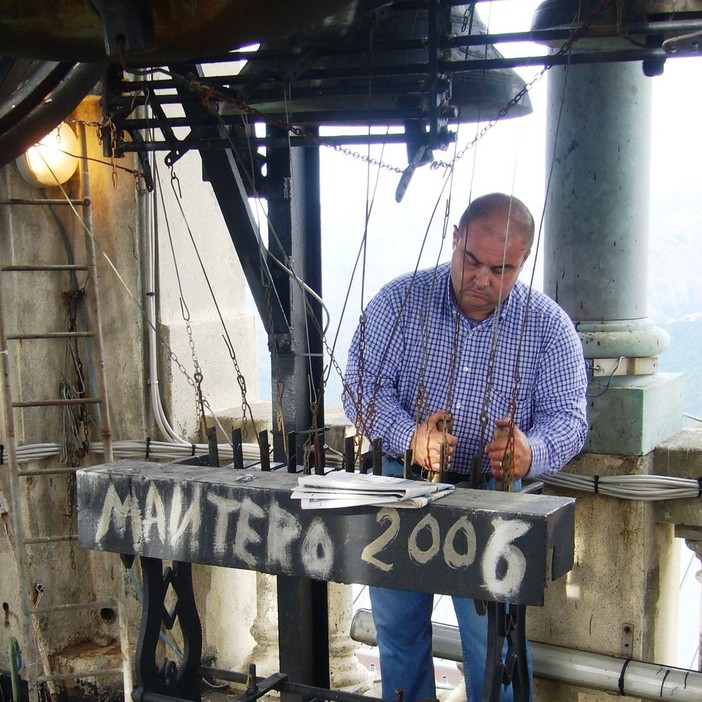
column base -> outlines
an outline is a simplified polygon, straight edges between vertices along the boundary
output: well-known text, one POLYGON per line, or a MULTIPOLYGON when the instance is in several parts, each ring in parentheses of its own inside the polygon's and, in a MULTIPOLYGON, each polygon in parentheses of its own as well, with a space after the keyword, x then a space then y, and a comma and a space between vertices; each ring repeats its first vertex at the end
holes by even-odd
POLYGON ((683 388, 682 375, 673 373, 659 373, 651 376, 628 376, 611 378, 607 386, 607 378, 598 378, 596 382, 591 382, 588 391, 589 398, 588 415, 590 430, 583 450, 590 453, 641 456, 650 452, 661 442, 682 429, 683 411, 683 388))

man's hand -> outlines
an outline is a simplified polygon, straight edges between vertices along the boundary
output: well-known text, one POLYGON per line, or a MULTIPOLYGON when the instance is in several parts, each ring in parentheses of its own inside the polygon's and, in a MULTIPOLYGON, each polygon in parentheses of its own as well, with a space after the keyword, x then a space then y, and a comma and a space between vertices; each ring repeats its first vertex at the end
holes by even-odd
POLYGON ((452 420, 451 413, 441 410, 431 415, 415 429, 410 445, 413 455, 412 462, 427 470, 438 473, 441 469, 441 449, 445 446, 449 465, 459 439, 447 431, 444 424, 452 420))
MULTIPOLYGON (((508 436, 510 424, 510 418, 503 418, 496 421, 496 429, 508 430, 496 433, 503 434, 486 445, 485 450, 490 461, 492 475, 497 479, 506 477, 503 467, 503 462, 508 446, 508 436)), ((514 426, 513 430, 514 436, 514 454, 511 459, 512 468, 510 476, 511 480, 517 480, 523 478, 528 472, 531 467, 532 459, 532 452, 527 437, 518 427, 514 426)))

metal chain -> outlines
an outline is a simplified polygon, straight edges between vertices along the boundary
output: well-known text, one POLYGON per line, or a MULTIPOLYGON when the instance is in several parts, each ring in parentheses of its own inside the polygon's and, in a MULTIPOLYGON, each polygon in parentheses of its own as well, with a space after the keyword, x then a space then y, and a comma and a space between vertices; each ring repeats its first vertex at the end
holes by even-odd
POLYGON ((76 497, 76 477, 74 472, 71 472, 66 475, 67 509, 68 528, 69 554, 71 568, 74 572, 76 570, 75 547, 73 536, 74 532, 73 526, 75 495, 76 497))
POLYGON ((196 403, 198 418, 198 423, 200 427, 200 435, 201 439, 205 444, 207 441, 207 427, 203 393, 202 392, 202 387, 203 375, 198 369, 194 374, 195 387, 196 391, 196 403))
POLYGON ((139 179, 145 179, 146 175, 144 171, 120 165, 115 162, 115 156, 117 149, 117 128, 109 117, 102 122, 73 119, 65 119, 64 122, 73 125, 80 125, 92 127, 96 129, 98 143, 102 145, 104 141, 104 131, 108 131, 111 136, 111 158, 109 162, 96 158, 85 155, 83 157, 88 161, 104 165, 110 165, 112 170, 113 189, 116 185, 116 170, 121 170, 126 172, 133 176, 138 187, 139 179))
MULTIPOLYGON (((545 65, 536 75, 519 90, 505 106, 498 111, 497 115, 493 118, 478 132, 474 138, 459 151, 450 162, 438 160, 431 162, 430 169, 453 168, 456 162, 464 157, 466 153, 472 149, 498 122, 506 117, 510 110, 514 107, 529 93, 532 88, 554 65, 545 65)), ((597 11, 576 31, 571 36, 559 49, 553 56, 557 57, 568 53, 577 39, 579 34, 585 31, 603 11, 609 5, 616 0, 603 0, 597 11)))
POLYGON ((252 409, 247 398, 247 387, 245 378, 239 366, 237 357, 231 342, 227 336, 222 336, 234 366, 242 400, 241 408, 242 410, 242 434, 246 435, 247 423, 247 411, 251 420, 252 426, 255 426, 255 421, 253 416, 252 409))
MULTIPOLYGON (((325 147, 373 166, 387 170, 401 175, 405 169, 388 164, 379 159, 374 158, 338 144, 331 144, 322 137, 310 133, 298 126, 279 118, 268 115, 242 101, 211 86, 204 85, 192 77, 187 82, 191 90, 202 95, 203 103, 208 107, 212 100, 226 103, 236 108, 247 115, 255 117, 269 124, 279 127, 294 136, 306 139, 319 146, 325 147)), ((165 71, 176 80, 184 77, 165 71)))
MULTIPOLYGON (((383 161, 338 144, 332 144, 294 124, 266 114, 242 101, 211 86, 205 86, 192 77, 187 81, 191 90, 202 93, 203 103, 207 105, 213 100, 225 102, 250 116, 256 117, 285 130, 290 134, 307 140, 376 167, 400 174, 404 173, 405 169, 388 164, 383 161)), ((430 169, 453 168, 456 162, 465 156, 498 122, 506 117, 512 108, 517 105, 553 65, 546 65, 510 99, 508 103, 457 153, 451 161, 436 160, 431 163, 430 169)), ((610 4, 614 0, 603 0, 602 7, 578 32, 574 32, 571 37, 553 56, 560 56, 570 51, 579 33, 587 28, 606 5, 610 4)), ((176 80, 183 77, 168 73, 176 80)))

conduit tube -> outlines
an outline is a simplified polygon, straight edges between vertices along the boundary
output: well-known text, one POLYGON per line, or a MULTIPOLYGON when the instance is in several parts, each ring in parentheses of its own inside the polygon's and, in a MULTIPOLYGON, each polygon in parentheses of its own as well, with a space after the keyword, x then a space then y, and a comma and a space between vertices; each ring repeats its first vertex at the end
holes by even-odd
POLYGON ((138 202, 141 228, 145 241, 145 272, 144 276, 145 296, 145 308, 148 357, 148 379, 152 410, 157 426, 164 436, 177 444, 189 444, 178 435, 169 423, 164 411, 160 395, 158 376, 158 360, 157 355, 158 349, 156 303, 156 239, 153 221, 152 194, 146 191, 141 193, 138 202))
MULTIPOLYGON (((536 677, 643 699, 656 700, 674 700, 678 702, 699 702, 702 698, 702 673, 694 671, 582 651, 531 641, 534 673, 536 677)), ((457 627, 433 624, 433 648, 435 656, 455 661, 462 661, 459 632, 457 627)), ((351 625, 351 638, 355 641, 369 645, 376 645, 376 633, 370 609, 359 609, 354 616, 351 625)))

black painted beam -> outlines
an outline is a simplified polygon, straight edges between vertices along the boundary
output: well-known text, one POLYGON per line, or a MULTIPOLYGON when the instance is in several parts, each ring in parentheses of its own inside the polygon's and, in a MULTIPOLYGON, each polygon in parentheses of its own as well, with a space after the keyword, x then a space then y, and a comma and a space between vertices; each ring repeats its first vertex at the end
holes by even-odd
POLYGON ((530 605, 541 605, 547 580, 566 574, 573 564, 574 499, 462 489, 421 509, 361 507, 333 510, 303 510, 290 495, 297 482, 297 475, 277 472, 237 471, 135 461, 123 461, 78 471, 78 539, 84 548, 236 568, 327 581, 376 585, 530 605))

